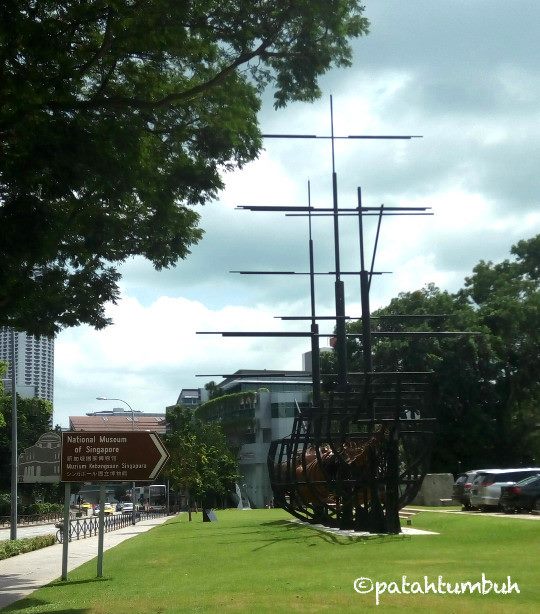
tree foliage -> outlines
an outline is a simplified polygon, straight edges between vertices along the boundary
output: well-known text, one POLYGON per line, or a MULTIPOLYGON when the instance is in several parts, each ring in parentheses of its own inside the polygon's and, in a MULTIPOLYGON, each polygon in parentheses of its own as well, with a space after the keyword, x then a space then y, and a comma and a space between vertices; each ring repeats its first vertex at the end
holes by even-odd
POLYGON ((530 239, 521 241, 512 247, 511 252, 514 258, 497 264, 481 261, 473 270, 473 274, 467 280, 461 294, 467 298, 483 324, 489 331, 489 337, 493 352, 489 375, 493 397, 490 408, 496 429, 494 440, 498 458, 505 462, 515 462, 540 461, 540 379, 538 375, 538 365, 540 361, 540 234, 530 239))
MULTIPOLYGON (((46 400, 34 398, 23 398, 17 395, 17 416, 18 450, 19 454, 25 449, 35 444, 40 435, 51 430, 52 404, 46 400)), ((0 428, 0 490, 9 489, 11 472, 11 435, 12 413, 12 396, 4 393, 0 398, 0 421, 4 420, 5 426, 0 428)))
MULTIPOLYGON (((373 320, 373 329, 383 331, 477 331, 478 335, 432 338, 423 337, 403 339, 375 338, 373 345, 374 368, 379 371, 433 371, 438 415, 437 439, 432 464, 435 471, 455 471, 486 466, 504 466, 538 464, 540 460, 540 379, 537 373, 540 356, 540 235, 513 245, 511 252, 514 257, 497 264, 483 261, 476 265, 461 290, 454 294, 443 291, 431 284, 417 291, 402 293, 372 315, 387 317, 373 320), (400 319, 398 315, 424 315, 441 313, 444 317, 427 317, 419 319, 400 319)), ((361 347, 359 341, 348 341, 349 360, 352 369, 362 369, 361 347)), ((335 372, 335 356, 324 355, 326 372, 335 372)), ((350 332, 361 332, 361 322, 349 324, 350 332)))
POLYGON ((51 334, 63 327, 85 322, 99 328, 107 325, 103 304, 118 299, 118 264, 135 254, 148 258, 158 270, 186 257, 202 235, 194 206, 206 203, 223 187, 221 172, 239 167, 257 156, 262 143, 256 117, 264 87, 273 86, 276 108, 294 100, 311 101, 320 94, 316 79, 331 67, 350 65, 350 38, 367 33, 368 23, 358 0, 181 0, 86 0, 5 0, 0 7, 0 252, 0 322, 39 334, 51 334))
POLYGON ((228 445, 224 434, 219 424, 204 422, 196 418, 191 410, 180 405, 167 409, 167 423, 169 432, 166 437, 166 445, 171 457, 165 472, 172 485, 179 491, 186 491, 189 501, 211 502, 214 498, 221 497, 234 490, 234 484, 238 476, 238 469, 235 455, 228 445))

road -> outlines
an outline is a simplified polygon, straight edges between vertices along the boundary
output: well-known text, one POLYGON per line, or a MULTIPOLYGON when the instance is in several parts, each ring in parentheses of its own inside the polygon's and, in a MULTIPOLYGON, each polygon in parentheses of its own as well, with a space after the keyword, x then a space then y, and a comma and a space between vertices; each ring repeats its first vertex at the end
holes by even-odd
MULTIPOLYGON (((56 528, 54 524, 49 524, 47 525, 41 525, 19 526, 17 529, 17 538, 33 537, 42 535, 55 534, 58 529, 56 528)), ((0 541, 10 539, 10 527, 0 529, 0 541)))
POLYGON ((505 513, 496 511, 492 512, 483 512, 476 510, 464 511, 466 510, 445 510, 444 508, 436 509, 431 508, 427 509, 422 507, 414 506, 407 506, 407 510, 415 511, 419 512, 424 511, 429 512, 464 515, 474 515, 509 518, 532 520, 540 520, 540 515, 538 514, 527 513, 505 514, 505 513))

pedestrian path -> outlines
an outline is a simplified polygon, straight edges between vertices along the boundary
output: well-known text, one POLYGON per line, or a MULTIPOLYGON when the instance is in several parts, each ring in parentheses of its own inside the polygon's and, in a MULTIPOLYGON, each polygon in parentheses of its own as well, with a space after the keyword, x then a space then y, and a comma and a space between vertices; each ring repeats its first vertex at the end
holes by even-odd
POLYGON ((467 511, 461 510, 427 509, 420 507, 407 507, 407 509, 418 512, 427 512, 440 513, 454 515, 484 516, 491 517, 511 519, 540 520, 540 515, 534 513, 530 514, 526 513, 506 514, 497 511, 491 512, 484 512, 477 510, 473 510, 467 511))
MULTIPOLYGON (((10 604, 25 597, 37 589, 61 577, 62 557, 62 544, 56 544, 45 548, 6 559, 0 561, 0 608, 4 608, 10 604)), ((104 535, 104 551, 109 549, 128 539, 145 532, 163 523, 171 517, 163 516, 142 521, 135 525, 131 525, 104 535)), ((69 545, 68 572, 97 556, 98 538, 97 536, 77 541, 72 541, 69 545)))

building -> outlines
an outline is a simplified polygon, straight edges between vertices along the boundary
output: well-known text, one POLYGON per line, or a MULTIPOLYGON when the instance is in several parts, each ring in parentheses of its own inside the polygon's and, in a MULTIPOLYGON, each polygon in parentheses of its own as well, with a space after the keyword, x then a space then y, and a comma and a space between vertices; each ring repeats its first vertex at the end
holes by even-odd
MULTIPOLYGON (((305 372, 312 373, 312 351, 308 351, 302 354, 302 367, 305 372)), ((324 346, 319 348, 320 356, 324 353, 332 353, 334 348, 324 346)))
POLYGON ((203 388, 198 388, 194 389, 182 389, 175 405, 183 405, 187 407, 195 407, 209 400, 209 395, 208 391, 203 388))
POLYGON ((291 434, 295 415, 299 408, 305 407, 311 402, 312 382, 309 372, 301 371, 240 370, 224 380, 216 386, 224 395, 202 404, 196 409, 197 416, 204 420, 220 422, 230 443, 239 449, 238 457, 242 496, 247 496, 251 506, 261 508, 271 504, 273 497, 267 467, 267 457, 271 441, 291 434))
MULTIPOLYGON (((51 337, 31 335, 25 332, 15 332, 16 391, 21 397, 30 398, 40 398, 53 402, 54 384, 54 339, 51 337)), ((11 362, 11 328, 5 327, 0 327, 0 360, 8 363, 8 370, 2 381, 7 392, 11 389, 12 367, 11 362)))
POLYGON ((113 408, 112 410, 108 410, 96 412, 90 412, 83 416, 69 416, 69 431, 128 431, 132 430, 157 432, 159 434, 165 434, 166 430, 166 423, 165 414, 161 413, 157 413, 136 411, 132 412, 123 408, 113 408))
POLYGON ((27 448, 19 455, 18 464, 18 482, 25 483, 54 483, 60 481, 61 436, 56 432, 49 432, 40 436, 38 440, 34 445, 27 448))

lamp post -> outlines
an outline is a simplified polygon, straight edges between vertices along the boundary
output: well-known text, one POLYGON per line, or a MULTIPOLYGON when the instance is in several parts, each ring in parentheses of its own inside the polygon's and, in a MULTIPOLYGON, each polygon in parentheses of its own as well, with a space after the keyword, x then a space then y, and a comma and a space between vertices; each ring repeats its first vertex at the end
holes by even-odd
MULTIPOLYGON (((132 420, 132 430, 135 431, 135 426, 134 411, 130 404, 126 401, 122 399, 118 398, 96 397, 96 400, 107 401, 118 401, 123 403, 127 405, 127 406, 131 412, 132 420)), ((132 482, 132 505, 133 503, 132 512, 132 525, 136 525, 136 514, 135 491, 135 482, 132 482)))
POLYGON ((12 373, 11 384, 12 401, 11 432, 11 509, 10 532, 10 540, 17 540, 18 500, 18 482, 17 468, 18 452, 18 429, 16 382, 16 372, 17 368, 15 342, 15 329, 11 328, 11 369, 12 373))

